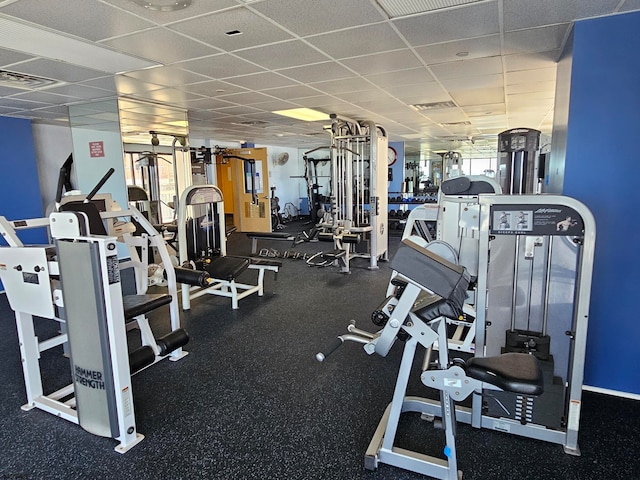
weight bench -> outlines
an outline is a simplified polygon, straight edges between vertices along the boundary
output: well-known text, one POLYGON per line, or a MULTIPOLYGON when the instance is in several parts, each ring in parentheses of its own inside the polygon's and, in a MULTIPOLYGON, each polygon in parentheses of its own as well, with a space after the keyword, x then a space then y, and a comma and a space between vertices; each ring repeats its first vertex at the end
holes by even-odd
POLYGON ((175 267, 177 282, 182 283, 183 299, 183 310, 190 310, 190 300, 208 294, 226 297, 231 299, 233 309, 239 309, 238 301, 256 292, 258 296, 264 296, 264 277, 265 271, 273 271, 276 275, 283 263, 273 260, 266 260, 250 257, 221 256, 208 259, 204 262, 194 263, 192 269, 175 267), (236 282, 237 277, 247 269, 258 270, 258 277, 255 285, 236 282))
POLYGON ((292 247, 295 244, 296 237, 290 233, 282 232, 246 232, 246 234, 251 240, 251 255, 256 255, 258 252, 258 240, 288 241, 292 242, 292 247))

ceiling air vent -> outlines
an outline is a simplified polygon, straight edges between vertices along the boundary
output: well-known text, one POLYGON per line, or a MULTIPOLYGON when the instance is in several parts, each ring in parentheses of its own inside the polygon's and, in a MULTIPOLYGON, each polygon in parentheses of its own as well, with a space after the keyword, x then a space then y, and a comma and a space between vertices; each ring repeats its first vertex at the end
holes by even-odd
POLYGON ((0 86, 28 90, 33 90, 52 86, 62 83, 55 80, 6 70, 0 70, 0 86))
POLYGON ((408 105, 417 111, 429 110, 436 109, 449 108, 456 107, 456 104, 452 101, 445 101, 441 102, 425 103, 418 104, 414 104, 408 105))

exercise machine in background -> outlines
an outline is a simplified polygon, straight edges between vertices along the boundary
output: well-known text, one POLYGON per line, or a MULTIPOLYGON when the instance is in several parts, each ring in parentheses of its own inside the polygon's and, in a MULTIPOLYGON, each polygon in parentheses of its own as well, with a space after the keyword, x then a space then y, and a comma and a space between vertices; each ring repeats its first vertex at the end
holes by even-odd
POLYGON ((390 264, 397 273, 391 293, 371 318, 383 329, 372 334, 358 329, 352 324, 333 346, 317 358, 322 360, 345 341, 361 342, 367 353, 385 356, 397 338, 406 342, 393 399, 381 421, 365 457, 365 466, 371 470, 384 463, 443 479, 456 479, 454 437, 447 433, 444 461, 394 447, 394 439, 401 411, 418 411, 426 418, 444 418, 446 433, 455 428, 447 419, 454 407, 445 398, 465 398, 472 394, 471 408, 455 405, 455 419, 478 428, 485 428, 563 445, 565 453, 579 455, 578 439, 583 375, 595 239, 595 221, 590 211, 577 200, 560 196, 478 194, 476 202, 478 254, 476 279, 464 268, 465 276, 460 273, 461 266, 455 266, 407 238, 390 264), (470 361, 450 360, 448 355, 451 332, 446 326, 448 319, 458 320, 472 294, 476 309, 474 354, 470 361), (491 360, 504 354, 520 354, 535 360, 542 373, 542 389, 530 389, 518 381, 512 385, 508 379, 517 379, 519 373, 509 372, 511 366, 491 360), (406 396, 406 387, 415 353, 416 342, 426 347, 421 378, 424 384, 441 391, 442 402, 406 396), (435 364, 430 357, 436 350, 439 356, 435 364), (435 269, 435 277, 427 272, 435 269))
POLYGON ((307 263, 312 266, 326 266, 330 264, 339 264, 341 273, 350 273, 350 262, 352 258, 365 258, 369 260, 369 269, 378 269, 378 260, 388 260, 388 207, 388 175, 387 160, 388 140, 385 129, 371 121, 356 121, 331 113, 331 144, 330 148, 331 174, 330 212, 321 219, 315 227, 320 231, 317 238, 321 241, 330 241, 334 243, 334 251, 317 254, 308 259, 307 263))
POLYGON ((220 189, 213 185, 192 185, 182 193, 178 217, 178 237, 180 268, 175 269, 178 281, 182 283, 182 306, 185 310, 190 309, 190 301, 203 295, 210 294, 230 298, 233 309, 238 309, 238 301, 256 292, 258 296, 263 296, 265 271, 273 271, 276 275, 281 265, 280 261, 267 259, 227 256, 226 245, 226 233, 223 198, 220 189), (256 284, 241 283, 236 280, 246 270, 257 270, 256 284))

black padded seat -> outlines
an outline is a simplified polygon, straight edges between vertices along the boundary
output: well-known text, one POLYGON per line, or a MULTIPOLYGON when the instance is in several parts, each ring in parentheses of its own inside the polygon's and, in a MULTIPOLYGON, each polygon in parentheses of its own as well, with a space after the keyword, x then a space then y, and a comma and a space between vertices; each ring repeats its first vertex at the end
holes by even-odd
POLYGON ((246 235, 251 238, 253 237, 258 238, 285 239, 289 239, 293 240, 294 238, 292 234, 284 232, 246 232, 246 235))
POLYGON ((543 374, 536 358, 532 355, 521 353, 508 353, 491 357, 475 357, 467 361, 465 369, 469 377, 494 385, 505 391, 526 395, 535 396, 543 394, 543 374))
POLYGON ((249 260, 245 258, 223 256, 225 257, 216 257, 208 264, 204 265, 204 270, 214 279, 233 281, 239 275, 249 267, 249 260))
POLYGON ((172 299, 171 295, 165 294, 144 294, 142 295, 127 295, 123 296, 123 301, 125 316, 126 320, 130 320, 136 317, 147 313, 155 309, 168 304, 171 303, 172 299))

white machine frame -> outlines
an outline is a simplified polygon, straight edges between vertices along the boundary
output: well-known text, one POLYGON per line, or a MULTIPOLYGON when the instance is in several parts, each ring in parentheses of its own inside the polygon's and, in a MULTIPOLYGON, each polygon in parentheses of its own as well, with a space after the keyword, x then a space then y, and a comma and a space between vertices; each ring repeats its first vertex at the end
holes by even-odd
MULTIPOLYGON (((81 236, 78 232, 88 229, 78 224, 77 217, 73 212, 55 212, 48 218, 17 220, 10 221, 0 215, 0 233, 10 246, 0 248, 0 271, 9 302, 15 314, 26 392, 27 402, 21 408, 26 411, 36 408, 78 424, 78 417, 73 383, 51 393, 45 393, 39 362, 41 353, 61 345, 67 350, 68 337, 65 319, 57 316, 57 309, 64 308, 63 293, 56 278, 61 273, 57 259, 46 254, 55 247, 51 245, 25 246, 17 233, 26 229, 51 227, 52 237, 70 238, 74 241, 97 243, 102 253, 102 271, 106 272, 105 257, 117 255, 113 248, 118 242, 116 237, 81 236), (35 316, 59 322, 61 333, 42 341, 35 332, 34 321, 35 316), (24 281, 23 273, 31 276, 28 281, 24 281)), ((104 285, 105 298, 111 353, 116 391, 123 395, 116 395, 120 436, 115 438, 121 443, 114 450, 123 454, 145 438, 135 430, 126 330, 131 328, 133 324, 126 325, 120 282, 104 285)), ((101 217, 109 222, 110 230, 122 228, 121 238, 126 244, 131 258, 116 265, 119 270, 132 267, 135 271, 137 294, 144 294, 147 290, 147 262, 141 259, 147 259, 148 248, 155 248, 165 265, 171 265, 171 260, 162 237, 138 210, 132 207, 127 210, 101 212, 101 217), (134 219, 146 231, 140 236, 132 236, 125 222, 111 222, 117 218, 134 219), (136 247, 141 248, 142 255, 138 256, 136 247)), ((150 346, 156 355, 154 363, 168 357, 172 361, 180 360, 188 353, 179 347, 167 355, 161 356, 145 314, 134 318, 141 333, 142 344, 150 346)), ((171 331, 180 329, 177 287, 173 268, 166 268, 168 291, 172 298, 169 304, 171 331)), ((111 196, 103 195, 109 209, 111 196)))

